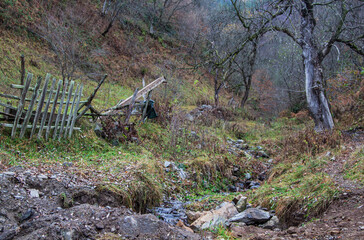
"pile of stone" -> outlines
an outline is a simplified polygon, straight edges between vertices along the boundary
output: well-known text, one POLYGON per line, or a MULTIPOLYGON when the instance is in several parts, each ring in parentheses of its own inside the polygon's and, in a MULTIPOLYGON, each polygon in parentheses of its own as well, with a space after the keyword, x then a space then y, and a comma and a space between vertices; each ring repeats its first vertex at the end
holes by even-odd
POLYGON ((217 209, 209 211, 198 212, 188 211, 186 212, 189 222, 191 222, 191 228, 197 230, 215 229, 219 227, 230 228, 241 228, 250 225, 252 225, 267 229, 273 229, 278 228, 279 224, 279 219, 274 215, 274 211, 269 211, 266 209, 260 207, 256 208, 251 207, 247 202, 247 198, 241 195, 240 195, 231 202, 225 202, 220 205, 217 209))

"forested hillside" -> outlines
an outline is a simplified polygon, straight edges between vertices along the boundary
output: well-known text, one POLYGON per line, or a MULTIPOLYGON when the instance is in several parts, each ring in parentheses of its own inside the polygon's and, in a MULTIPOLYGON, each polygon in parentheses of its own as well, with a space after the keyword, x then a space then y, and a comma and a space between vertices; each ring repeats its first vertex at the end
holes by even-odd
POLYGON ((359 0, 271 0, 68 0, 2 0, 0 7, 0 239, 359 239, 364 233, 364 3, 359 0))

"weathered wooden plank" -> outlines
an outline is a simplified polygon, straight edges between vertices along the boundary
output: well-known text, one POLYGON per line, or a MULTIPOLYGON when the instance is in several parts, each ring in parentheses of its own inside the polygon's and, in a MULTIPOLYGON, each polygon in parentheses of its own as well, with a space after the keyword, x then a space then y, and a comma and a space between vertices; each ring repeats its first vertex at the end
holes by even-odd
POLYGON ((21 96, 21 100, 19 102, 17 111, 12 130, 11 137, 14 138, 16 134, 16 131, 19 120, 23 110, 26 96, 26 94, 30 85, 33 75, 30 73, 28 73, 28 74, 25 87, 22 92, 21 96))
POLYGON ((25 61, 23 53, 20 57, 21 61, 21 69, 20 74, 21 72, 21 77, 20 81, 21 85, 24 85, 25 73, 25 61))
POLYGON ((73 115, 71 126, 69 132, 69 137, 68 135, 69 139, 72 135, 74 128, 74 126, 77 120, 77 114, 79 107, 79 103, 82 95, 83 89, 83 85, 81 84, 79 92, 77 101, 76 106, 74 110, 73 115))
POLYGON ((66 120, 67 112, 68 112, 68 108, 70 103, 71 95, 73 88, 74 84, 74 80, 73 82, 72 80, 69 88, 69 92, 67 100, 65 107, 65 108, 61 124, 60 131, 58 136, 58 140, 60 140, 62 138, 63 130, 66 120))
MULTIPOLYGON (((32 101, 31 101, 24 119, 24 122, 23 122, 20 134, 20 138, 23 138, 26 130, 26 127, 32 114, 33 109, 35 101, 38 96, 38 91, 34 91, 32 95, 32 101)), ((35 87, 36 89, 40 89, 39 88, 41 84, 42 78, 40 77, 39 76, 35 87)))
MULTIPOLYGON (((52 98, 53 92, 54 87, 56 82, 56 78, 53 78, 53 79, 50 90, 49 95, 49 97, 44 109, 44 113, 42 118, 40 128, 38 134, 38 139, 40 139, 42 135, 43 129, 44 126, 48 115, 48 109, 52 98)), ((50 115, 50 119, 52 116, 53 115, 50 115)))
POLYGON ((33 126, 34 126, 31 131, 30 138, 32 138, 36 130, 37 123, 39 119, 40 115, 42 111, 42 109, 44 102, 45 97, 50 77, 50 73, 49 75, 47 72, 44 85, 42 92, 40 96, 40 101, 39 101, 35 116, 34 120, 33 121, 33 126))
POLYGON ((127 116, 125 120, 125 124, 128 124, 131 114, 132 110, 134 106, 135 102, 138 92, 139 89, 137 88, 135 91, 131 100, 131 104, 129 106, 128 112, 127 116))
MULTIPOLYGON (((2 97, 10 99, 18 100, 22 99, 20 97, 7 94, 0 93, 0 97, 2 97)), ((26 102, 30 102, 32 100, 28 98, 25 99, 26 102)), ((87 101, 82 101, 79 103, 87 103, 87 101)), ((41 100, 36 100, 36 104, 37 103, 41 100)), ((52 102, 49 103, 52 104, 53 104, 53 100, 52 102)), ((57 102, 57 104, 60 104, 60 102, 57 102)), ((64 101, 63 105, 65 103, 64 101)))
MULTIPOLYGON (((139 91, 135 99, 136 100, 143 96, 145 94, 157 87, 161 84, 166 82, 165 78, 164 77, 160 77, 139 91)), ((104 113, 101 115, 109 115, 126 105, 130 105, 134 95, 119 103, 115 106, 109 109, 104 113)))
POLYGON ((57 104, 57 102, 61 87, 63 83, 63 81, 61 80, 59 80, 56 92, 54 99, 53 104, 50 115, 50 119, 48 121, 48 126, 46 130, 46 140, 48 140, 50 132, 50 127, 52 123, 53 114, 54 114, 57 104))
MULTIPOLYGON (((59 107, 57 116, 55 126, 58 126, 62 113, 63 104, 65 96, 65 93, 68 86, 68 80, 66 80, 63 90, 63 92, 61 98, 61 102, 59 107)), ((57 137, 57 132, 58 128, 55 128, 53 135, 53 136, 54 141, 57 137)))
POLYGON ((8 108, 12 108, 17 109, 11 105, 0 102, 0 106, 2 106, 8 108))
MULTIPOLYGON (((77 111, 78 112, 80 111, 82 107, 86 106, 87 110, 88 104, 89 106, 96 95, 97 92, 101 86, 104 82, 107 77, 107 74, 105 74, 103 78, 101 80, 97 86, 94 90, 94 91, 88 98, 86 102, 81 105, 77 111)), ((83 114, 81 112, 80 116, 82 116, 82 115, 86 113, 83 113, 83 114)), ((86 112, 88 110, 84 111, 86 112)))
POLYGON ((71 106, 70 112, 68 116, 67 122, 65 130, 65 135, 64 133, 65 137, 66 137, 69 130, 70 125, 71 125, 73 114, 74 109, 75 105, 75 101, 77 100, 77 94, 79 91, 79 85, 77 85, 74 96, 72 105, 71 106))
MULTIPOLYGON (((13 128, 14 124, 4 123, 0 123, 0 126, 9 128, 13 128)), ((28 129, 30 129, 34 126, 32 125, 27 125, 26 128, 28 129)), ((75 127, 74 130, 81 130, 81 128, 77 127, 75 127)), ((21 128, 23 126, 21 125, 17 125, 17 128, 21 128)), ((40 125, 37 125, 36 127, 37 129, 40 128, 40 125)), ((54 126, 49 127, 52 129, 53 129, 56 127, 54 126)), ((45 128, 49 128, 47 127, 49 126, 45 127, 45 128)), ((58 128, 60 128, 59 126, 58 128)))
MULTIPOLYGON (((23 89, 24 87, 24 85, 12 84, 9 86, 14 89, 23 89)), ((48 93, 52 92, 52 94, 57 92, 55 90, 51 91, 52 90, 47 90, 47 94, 48 93)), ((31 87, 27 90, 29 91, 33 91, 36 89, 32 87, 31 87)), ((60 94, 64 93, 63 92, 62 90, 60 94)), ((69 94, 67 91, 65 94, 69 94)), ((74 93, 72 93, 72 96, 74 96, 74 93)))

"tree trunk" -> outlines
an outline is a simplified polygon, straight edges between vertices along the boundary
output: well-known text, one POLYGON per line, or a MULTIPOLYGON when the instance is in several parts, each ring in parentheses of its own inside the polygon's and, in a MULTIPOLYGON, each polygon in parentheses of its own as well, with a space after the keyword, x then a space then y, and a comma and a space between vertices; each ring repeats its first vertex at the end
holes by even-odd
POLYGON ((305 84, 308 107, 315 122, 315 130, 318 132, 329 129, 329 130, 333 129, 334 125, 333 119, 329 108, 329 104, 325 93, 322 69, 322 58, 320 60, 318 48, 314 40, 314 34, 313 34, 316 23, 314 18, 313 7, 313 0, 304 0, 301 4, 301 28, 302 40, 303 57, 305 73, 305 84))
POLYGON ((245 86, 245 91, 242 99, 240 105, 241 109, 243 109, 246 103, 246 102, 248 99, 251 86, 251 80, 248 80, 246 85, 245 86))

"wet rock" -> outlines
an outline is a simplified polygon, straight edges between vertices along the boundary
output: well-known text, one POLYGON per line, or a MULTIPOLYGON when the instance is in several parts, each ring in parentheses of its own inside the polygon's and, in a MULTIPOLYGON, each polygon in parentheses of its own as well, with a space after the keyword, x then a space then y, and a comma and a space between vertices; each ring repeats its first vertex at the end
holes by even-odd
POLYGON ((262 224, 268 221, 271 217, 269 213, 260 209, 254 208, 249 208, 244 211, 236 215, 229 219, 230 222, 242 222, 248 225, 261 224, 262 224))
POLYGON ((237 210, 239 211, 237 212, 242 212, 246 209, 247 205, 247 197, 243 196, 239 199, 239 200, 236 205, 237 210))
POLYGON ((269 221, 263 224, 262 224, 258 226, 266 229, 273 229, 277 228, 279 224, 279 220, 277 216, 273 216, 269 221))
POLYGON ((209 212, 205 215, 199 218, 190 225, 193 227, 199 229, 205 229, 218 227, 220 225, 225 225, 226 220, 237 214, 238 212, 234 204, 230 203, 225 203, 221 208, 209 212))

